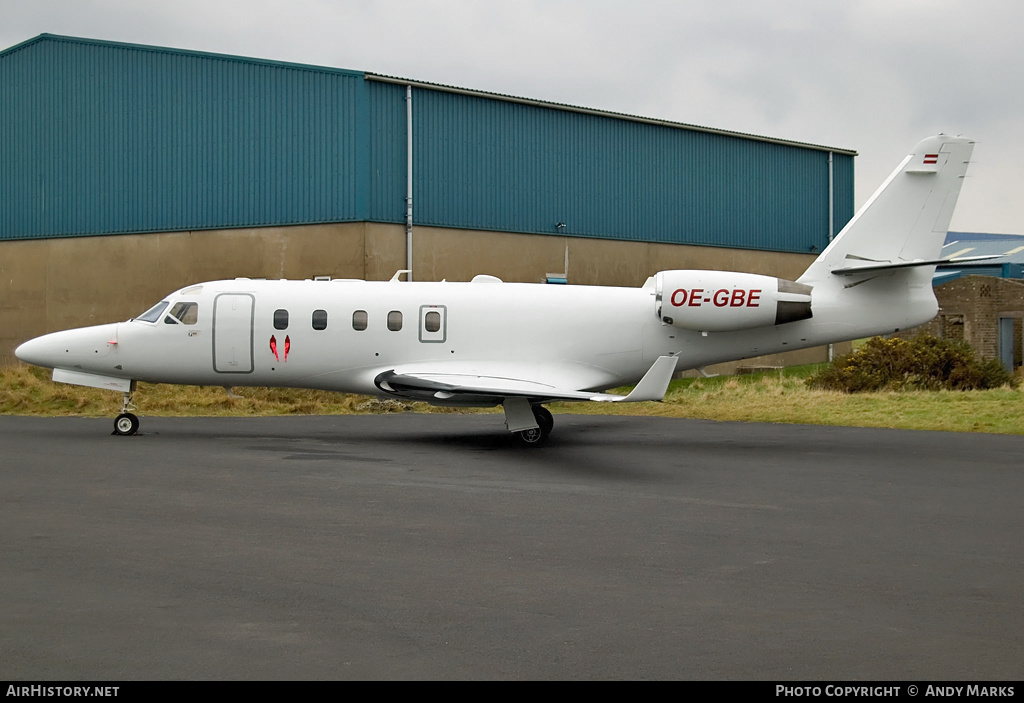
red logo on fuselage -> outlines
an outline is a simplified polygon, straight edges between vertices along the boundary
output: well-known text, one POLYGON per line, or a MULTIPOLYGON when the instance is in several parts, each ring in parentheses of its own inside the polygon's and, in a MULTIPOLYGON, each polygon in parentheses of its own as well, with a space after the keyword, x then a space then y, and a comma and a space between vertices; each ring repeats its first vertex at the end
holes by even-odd
POLYGON ((676 307, 700 307, 705 303, 710 303, 719 308, 728 307, 760 307, 760 301, 761 289, 721 289, 714 291, 707 291, 695 288, 696 289, 678 289, 673 292, 670 299, 671 304, 676 307))

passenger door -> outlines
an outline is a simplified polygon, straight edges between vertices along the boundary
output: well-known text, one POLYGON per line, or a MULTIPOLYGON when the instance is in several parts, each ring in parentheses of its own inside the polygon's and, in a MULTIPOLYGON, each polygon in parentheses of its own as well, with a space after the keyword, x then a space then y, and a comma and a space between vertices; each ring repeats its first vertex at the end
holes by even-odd
POLYGON ((215 371, 221 373, 252 373, 254 353, 253 346, 254 296, 250 294, 225 293, 217 295, 214 301, 213 350, 213 366, 215 371))

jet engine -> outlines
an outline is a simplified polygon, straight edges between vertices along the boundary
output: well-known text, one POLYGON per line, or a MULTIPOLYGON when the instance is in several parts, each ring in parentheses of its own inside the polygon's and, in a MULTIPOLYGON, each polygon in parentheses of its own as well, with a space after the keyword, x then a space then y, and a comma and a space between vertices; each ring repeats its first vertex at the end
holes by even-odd
POLYGON ((664 323, 691 330, 720 332, 742 330, 764 326, 779 325, 812 317, 811 302, 811 286, 764 275, 710 270, 671 270, 656 273, 656 314, 664 323))

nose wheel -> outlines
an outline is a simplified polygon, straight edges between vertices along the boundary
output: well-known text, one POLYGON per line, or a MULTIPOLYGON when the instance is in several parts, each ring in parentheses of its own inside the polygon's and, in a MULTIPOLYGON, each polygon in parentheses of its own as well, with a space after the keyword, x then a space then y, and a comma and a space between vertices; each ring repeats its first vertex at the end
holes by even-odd
POLYGON ((118 435, 133 435, 137 433, 140 423, 139 418, 135 415, 131 413, 122 413, 117 416, 114 425, 115 429, 113 434, 118 435))

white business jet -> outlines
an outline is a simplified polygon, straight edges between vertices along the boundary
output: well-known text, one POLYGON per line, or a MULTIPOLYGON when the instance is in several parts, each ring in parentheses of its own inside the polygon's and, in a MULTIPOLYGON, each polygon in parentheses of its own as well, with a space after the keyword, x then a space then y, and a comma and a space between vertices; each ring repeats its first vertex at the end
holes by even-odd
POLYGON ((123 409, 115 421, 115 434, 136 434, 140 420, 130 412, 137 381, 178 384, 315 388, 455 406, 504 406, 506 427, 528 446, 543 443, 553 427, 552 415, 542 405, 553 400, 610 402, 661 401, 675 371, 897 331, 928 322, 938 310, 931 282, 973 147, 971 140, 941 135, 922 140, 797 282, 756 274, 703 270, 659 271, 639 288, 508 283, 483 274, 468 282, 425 282, 332 280, 281 281, 236 279, 186 286, 132 320, 47 334, 20 345, 15 352, 20 360, 53 369, 53 381, 115 390, 124 393, 123 409), (608 394, 605 390, 636 383, 629 395, 608 394))

